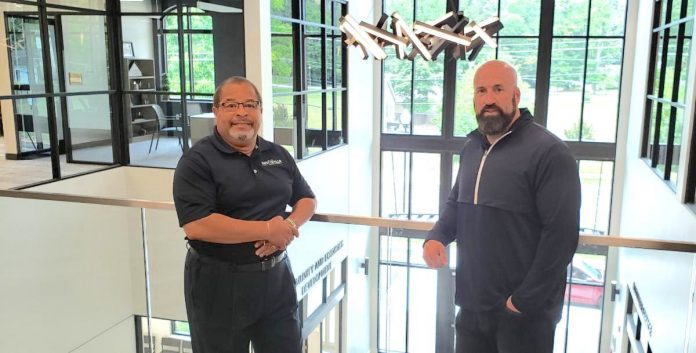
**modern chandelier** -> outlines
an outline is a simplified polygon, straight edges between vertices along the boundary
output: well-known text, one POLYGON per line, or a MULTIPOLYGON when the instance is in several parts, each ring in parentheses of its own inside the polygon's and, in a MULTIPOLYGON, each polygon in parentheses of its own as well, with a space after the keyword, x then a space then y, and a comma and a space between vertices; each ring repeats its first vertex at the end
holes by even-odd
POLYGON ((376 25, 372 25, 363 21, 359 23, 348 14, 340 18, 340 30, 347 36, 345 43, 350 46, 355 46, 361 51, 363 60, 371 56, 382 61, 387 55, 384 48, 393 44, 397 59, 405 59, 412 60, 419 55, 428 61, 435 60, 437 56, 448 48, 452 47, 451 58, 473 61, 486 43, 493 48, 498 47, 493 37, 503 26, 498 17, 491 17, 479 23, 471 21, 460 12, 450 11, 439 18, 428 22, 415 21, 412 26, 408 25, 404 19, 397 11, 390 16, 383 14, 376 25), (388 17, 391 17, 390 32, 386 29, 388 17), (407 53, 410 46, 411 50, 407 53))

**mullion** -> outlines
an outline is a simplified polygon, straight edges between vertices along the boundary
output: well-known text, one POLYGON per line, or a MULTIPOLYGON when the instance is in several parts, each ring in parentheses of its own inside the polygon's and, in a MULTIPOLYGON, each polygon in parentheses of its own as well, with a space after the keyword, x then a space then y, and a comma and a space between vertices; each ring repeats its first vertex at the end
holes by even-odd
MULTIPOLYGON (((410 95, 410 103, 409 111, 410 115, 409 130, 409 134, 407 135, 413 136, 414 126, 413 122, 414 112, 414 101, 415 81, 416 69, 415 64, 415 60, 411 60, 410 64, 411 66, 411 72, 410 95)), ((417 0, 413 0, 413 10, 412 17, 415 21, 417 13, 417 0)), ((409 206, 409 220, 410 218, 410 204, 409 206)), ((408 346, 407 349, 408 352, 408 346)))
POLYGON ((541 125, 546 126, 548 121, 548 104, 550 85, 552 50, 553 39, 554 5, 554 0, 541 0, 540 13, 545 14, 544 16, 540 16, 540 22, 538 42, 537 73, 537 78, 535 96, 535 107, 533 113, 536 121, 541 125))
MULTIPOLYGON (((295 22, 291 22, 292 27, 293 45, 293 54, 294 58, 293 63, 293 92, 304 91, 303 87, 304 65, 304 47, 303 43, 304 27, 299 23, 295 22)), ((296 124, 296 157, 301 160, 305 155, 305 147, 303 109, 303 95, 295 95, 293 100, 295 117, 298 117, 296 124)), ((292 18, 300 18, 301 10, 301 0, 296 0, 292 2, 292 18)))
MULTIPOLYGON (((694 204, 696 201, 696 168, 692 167, 696 165, 696 138, 692 138, 691 145, 691 151, 688 164, 691 168, 687 175, 686 184, 686 196, 684 201, 688 203, 694 204)), ((693 124, 692 132, 692 136, 696 136, 696 124, 693 124)), ((696 120, 696 115, 692 117, 696 120)))
MULTIPOLYGON (((677 46, 675 56, 676 57, 673 78, 672 101, 678 102, 679 96, 679 82, 681 75, 681 67, 684 41, 686 23, 679 24, 677 39, 677 46)), ((671 171, 673 162, 675 133, 676 127, 676 122, 677 108, 673 105, 670 110, 670 117, 668 131, 667 151, 666 152, 665 163, 664 180, 671 180, 671 171)), ((682 1, 680 12, 682 17, 686 12, 686 6, 689 1, 682 1)))
MULTIPOLYGON (((189 60, 188 66, 189 70, 188 78, 190 87, 190 98, 194 101, 196 92, 195 87, 194 77, 193 58, 193 34, 189 32, 185 33, 188 41, 188 44, 186 52, 189 60)), ((187 30, 191 30, 192 24, 191 17, 186 15, 187 30)))
MULTIPOLYGON (((655 71, 657 57, 659 36, 660 32, 658 31, 653 31, 651 37, 651 46, 649 62, 651 68, 648 72, 647 91, 649 93, 646 99, 644 117, 644 127, 642 139, 641 154, 642 157, 646 157, 651 159, 651 166, 652 164, 652 156, 650 136, 650 130, 654 127, 650 125, 652 118, 652 106, 657 103, 650 99, 651 94, 656 94, 654 85, 655 75, 656 69, 655 71)), ((660 9, 661 3, 657 2, 653 9, 653 27, 658 27, 660 18, 660 9)))
POLYGON ((111 135, 112 141, 116 141, 116 144, 112 150, 112 157, 115 164, 122 165, 126 165, 130 163, 130 152, 128 146, 127 127, 125 119, 121 118, 125 109, 125 104, 124 95, 122 91, 124 78, 122 74, 123 70, 122 49, 122 28, 119 16, 121 11, 120 2, 114 1, 106 3, 107 14, 106 19, 107 37, 108 59, 107 57, 109 67, 113 68, 109 73, 109 88, 118 94, 109 94, 111 110, 110 123, 111 121, 111 135))
MULTIPOLYGON (((331 55, 330 53, 331 61, 331 87, 335 88, 337 83, 336 74, 336 55, 335 51, 337 40, 339 45, 341 45, 341 41, 337 37, 333 30, 329 31, 331 44, 330 46, 331 50, 331 55)), ((337 95, 333 91, 331 95, 332 113, 331 119, 332 121, 333 131, 337 130, 338 123, 337 118, 337 109, 336 105, 337 95)), ((331 25, 335 26, 334 20, 336 16, 335 11, 335 7, 333 2, 327 0, 329 4, 330 8, 330 17, 331 25)))
MULTIPOLYGON (((659 97, 664 97, 664 87, 666 79, 666 70, 669 45, 669 28, 667 28, 663 35, 662 59, 660 65, 660 81, 658 85, 658 91, 656 95, 659 97)), ((660 148, 659 144, 660 134, 660 128, 662 116, 662 104, 658 104, 658 108, 656 112, 655 123, 655 127, 653 139, 652 162, 651 164, 652 168, 656 168, 658 164, 660 148)), ((672 0, 668 0, 667 8, 670 9, 672 0)), ((665 16, 670 17, 669 13, 665 16)))
MULTIPOLYGON (((321 73, 320 77, 322 90, 326 90, 326 70, 327 66, 326 61, 326 28, 320 28, 320 47, 321 73)), ((321 111, 322 117, 321 121, 322 127, 322 149, 325 150, 328 148, 327 117, 327 96, 326 92, 321 94, 322 107, 321 111)), ((322 0, 320 7, 320 17, 322 21, 325 20, 326 2, 322 0)))
MULTIPOLYGON (((42 46, 41 51, 42 55, 45 93, 50 94, 54 93, 53 87, 52 70, 52 65, 50 53, 50 44, 49 23, 46 11, 46 0, 40 0, 37 2, 39 15, 39 29, 42 46)), ((46 99, 47 116, 49 132, 49 139, 51 146, 50 152, 51 156, 52 172, 53 179, 61 179, 60 162, 58 141, 57 118, 55 110, 55 99, 46 99)))
POLYGON ((590 32, 591 22, 592 4, 592 0, 588 0, 587 20, 586 27, 585 48, 585 52, 583 74, 581 95, 580 116, 579 126, 578 141, 583 141, 584 112, 585 103, 585 97, 587 81, 587 72, 589 52, 590 32))

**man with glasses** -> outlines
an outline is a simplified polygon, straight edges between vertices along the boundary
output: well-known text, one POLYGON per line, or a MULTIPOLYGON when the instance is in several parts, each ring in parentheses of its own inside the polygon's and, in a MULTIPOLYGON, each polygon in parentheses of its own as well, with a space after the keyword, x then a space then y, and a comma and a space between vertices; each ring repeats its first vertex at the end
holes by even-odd
POLYGON ((576 161, 563 141, 535 122, 527 109, 518 107, 520 100, 516 71, 507 63, 494 60, 480 66, 474 75, 474 108, 479 128, 468 135, 460 154, 460 166, 456 182, 439 219, 429 233, 423 248, 423 257, 430 268, 444 267, 448 264, 445 245, 457 241, 456 293, 455 302, 460 308, 456 321, 456 352, 499 353, 552 353, 556 325, 560 318, 564 299, 567 267, 578 245, 580 198, 580 184, 576 161))
POLYGON ((216 126, 212 133, 195 144, 179 161, 174 176, 173 194, 179 222, 186 234, 189 246, 186 258, 184 285, 186 305, 194 353, 248 352, 250 343, 258 353, 301 352, 301 336, 298 318, 294 276, 284 250, 299 233, 299 227, 310 219, 316 207, 315 196, 298 169, 292 156, 282 147, 257 136, 262 122, 261 97, 256 87, 244 77, 231 77, 217 87, 213 101, 216 126), (293 208, 287 219, 283 217, 287 204, 293 208))

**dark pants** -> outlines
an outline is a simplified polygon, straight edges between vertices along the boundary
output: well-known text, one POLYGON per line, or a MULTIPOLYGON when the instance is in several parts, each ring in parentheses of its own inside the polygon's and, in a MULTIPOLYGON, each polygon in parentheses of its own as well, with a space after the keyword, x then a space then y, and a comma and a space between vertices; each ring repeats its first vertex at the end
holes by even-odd
POLYGON ((297 311, 297 302, 294 277, 287 258, 269 270, 252 272, 236 272, 233 266, 189 251, 186 258, 184 281, 186 307, 191 333, 192 346, 195 353, 248 353, 250 341, 256 353, 275 353, 280 352, 301 353, 301 336, 297 311))
POLYGON ((458 313, 456 320, 456 353, 552 353, 553 349, 556 323, 555 319, 546 316, 530 317, 513 313, 503 308, 495 311, 479 313, 462 310, 458 313))

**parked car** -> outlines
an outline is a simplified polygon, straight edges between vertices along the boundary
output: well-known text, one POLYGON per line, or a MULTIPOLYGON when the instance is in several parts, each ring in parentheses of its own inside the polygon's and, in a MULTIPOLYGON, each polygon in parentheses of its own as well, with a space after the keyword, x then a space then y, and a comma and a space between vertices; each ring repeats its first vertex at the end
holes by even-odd
POLYGON ((566 303, 570 298, 570 304, 577 305, 583 305, 601 308, 603 303, 604 283, 604 273, 599 269, 591 265, 581 258, 575 257, 572 262, 572 269, 570 277, 567 282, 566 291, 566 303))

